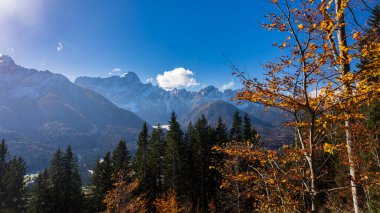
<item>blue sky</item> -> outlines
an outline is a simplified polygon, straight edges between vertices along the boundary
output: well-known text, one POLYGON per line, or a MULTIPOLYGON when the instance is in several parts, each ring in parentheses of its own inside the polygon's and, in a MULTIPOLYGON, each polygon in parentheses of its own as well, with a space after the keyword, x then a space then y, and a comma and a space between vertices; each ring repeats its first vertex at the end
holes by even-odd
POLYGON ((182 68, 183 72, 187 71, 193 73, 188 75, 194 82, 186 86, 199 85, 191 89, 197 89, 205 85, 214 85, 220 88, 234 80, 234 88, 239 87, 239 82, 231 74, 226 56, 243 70, 249 71, 251 76, 260 76, 261 65, 279 54, 278 50, 270 45, 277 39, 275 32, 268 32, 260 28, 260 24, 264 19, 264 15, 270 4, 265 1, 243 0, 112 0, 105 1, 94 0, 0 0, 1 5, 0 12, 0 53, 12 56, 17 63, 24 66, 64 74, 72 80, 79 76, 97 76, 106 77, 115 69, 121 73, 128 71, 135 71, 143 82, 149 79, 156 81, 158 75, 165 77, 164 72, 182 68))

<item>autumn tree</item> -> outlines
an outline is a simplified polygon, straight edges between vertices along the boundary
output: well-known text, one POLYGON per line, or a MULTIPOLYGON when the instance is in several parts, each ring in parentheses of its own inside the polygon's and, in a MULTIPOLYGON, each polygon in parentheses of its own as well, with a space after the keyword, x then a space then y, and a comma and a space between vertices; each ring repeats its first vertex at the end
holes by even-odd
POLYGON ((364 76, 368 77, 378 75, 378 69, 368 69, 352 70, 350 65, 353 61, 361 59, 371 53, 378 57, 377 44, 372 42, 368 48, 358 48, 362 39, 360 31, 346 32, 347 25, 345 16, 348 11, 352 12, 353 3, 347 0, 325 1, 318 2, 310 1, 281 1, 273 0, 273 5, 276 9, 266 16, 270 20, 262 25, 269 30, 275 30, 287 34, 281 43, 273 43, 285 53, 279 59, 265 65, 266 72, 264 80, 252 79, 232 65, 236 74, 243 80, 245 89, 237 95, 237 99, 246 100, 281 109, 293 115, 293 121, 287 124, 295 127, 298 144, 307 166, 304 171, 306 182, 304 186, 310 200, 310 211, 315 212, 319 209, 318 196, 325 190, 320 182, 323 177, 324 171, 323 162, 320 166, 319 158, 323 153, 324 148, 335 147, 341 147, 339 143, 334 145, 325 140, 329 125, 334 124, 344 133, 346 148, 347 163, 350 173, 350 187, 355 211, 359 212, 357 189, 356 164, 355 155, 358 150, 354 150, 353 141, 352 122, 362 116, 358 110, 363 103, 372 103, 377 96, 378 83, 363 82, 364 76))
POLYGON ((179 202, 175 192, 172 190, 170 190, 163 196, 156 199, 153 203, 158 213, 181 213, 185 212, 186 208, 179 202))
POLYGON ((220 186, 221 190, 225 192, 223 194, 222 211, 227 212, 297 212, 297 210, 306 208, 302 199, 306 198, 303 189, 303 178, 302 167, 294 166, 289 166, 300 162, 300 157, 299 150, 295 150, 286 146, 281 150, 269 150, 262 147, 254 147, 252 143, 246 142, 229 142, 221 146, 216 146, 212 149, 217 153, 221 153, 226 157, 217 168, 223 176, 220 186), (237 170, 236 167, 240 161, 244 161, 247 166, 245 170, 237 170))
POLYGON ((140 183, 138 179, 132 180, 132 175, 130 171, 121 170, 116 173, 114 173, 112 178, 113 182, 113 188, 109 191, 107 193, 103 202, 104 202, 106 206, 106 210, 105 212, 109 213, 114 212, 139 213, 143 213, 147 212, 146 202, 144 194, 140 194, 135 197, 135 193, 138 189, 140 183))

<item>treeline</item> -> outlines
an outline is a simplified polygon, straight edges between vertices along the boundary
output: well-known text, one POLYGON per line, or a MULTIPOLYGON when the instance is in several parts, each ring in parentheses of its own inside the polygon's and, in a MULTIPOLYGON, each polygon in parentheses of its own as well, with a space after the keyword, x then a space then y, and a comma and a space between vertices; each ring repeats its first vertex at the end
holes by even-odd
MULTIPOLYGON (((93 176, 95 203, 96 211, 123 212, 157 212, 176 211, 197 212, 207 212, 210 208, 222 212, 227 212, 233 209, 236 203, 228 199, 231 193, 220 189, 221 174, 215 167, 223 156, 213 151, 213 147, 222 145, 231 140, 249 142, 253 147, 259 145, 259 136, 246 113, 243 120, 236 111, 232 127, 229 132, 226 126, 220 118, 215 128, 210 126, 207 120, 203 115, 195 124, 190 123, 184 133, 173 112, 170 119, 169 130, 165 133, 163 129, 159 126, 149 134, 148 126, 144 124, 137 141, 138 148, 132 161, 129 156, 124 142, 120 142, 113 154, 107 153, 96 165, 93 176), (121 153, 124 153, 122 167, 113 159, 121 153)), ((246 166, 243 161, 238 167, 239 170, 244 170, 246 166)))
POLYGON ((25 196, 24 177, 26 170, 26 164, 24 160, 20 157, 13 156, 12 158, 9 154, 4 138, 0 144, 0 212, 21 212, 25 207, 26 203, 25 196))
MULTIPOLYGON (((237 206, 241 199, 231 200, 231 192, 220 188, 222 177, 217 168, 223 158, 221 154, 213 151, 213 147, 225 145, 229 141, 244 141, 255 147, 259 146, 260 138, 247 114, 242 119, 236 110, 230 131, 220 117, 217 124, 214 128, 208 122, 204 115, 194 124, 190 123, 184 132, 173 111, 167 132, 159 126, 151 131, 145 122, 138 137, 136 154, 132 159, 125 141, 120 141, 114 150, 105 154, 103 158, 97 160, 95 167, 92 171, 92 185, 82 187, 78 166, 78 161, 70 146, 64 151, 58 149, 54 154, 48 168, 38 174, 34 182, 26 186, 24 178, 26 165, 20 157, 9 160, 7 148, 3 140, 1 150, 5 157, 5 174, 0 173, 7 187, 0 191, 4 199, 0 209, 9 212, 140 212, 164 212, 170 210, 192 212, 206 212, 210 209, 226 212, 232 211, 237 206)), ((241 162, 237 169, 242 171, 248 166, 241 162)))
MULTIPOLYGON (((297 140, 278 150, 271 150, 262 145, 259 135, 254 128, 247 114, 242 119, 236 111, 230 130, 220 118, 215 128, 209 125, 207 120, 203 115, 195 124, 190 123, 184 132, 176 119, 176 115, 172 113, 168 132, 159 126, 151 131, 145 123, 138 137, 136 154, 132 159, 125 141, 120 141, 112 152, 107 152, 104 157, 98 160, 92 172, 92 185, 82 187, 78 167, 78 161, 69 145, 65 151, 58 149, 54 154, 49 167, 39 174, 34 183, 26 188, 24 179, 25 171, 25 162, 19 157, 10 157, 4 141, 0 145, 1 179, 1 211, 10 212, 219 212, 266 212, 270 211, 301 212, 311 208, 311 198, 305 185, 308 181, 302 149, 297 140)), ((347 212, 350 208, 350 194, 348 169, 344 167, 346 159, 342 150, 326 141, 323 149, 316 153, 317 165, 323 174, 318 179, 319 194, 317 200, 321 211, 328 211, 337 207, 347 212)), ((373 154, 379 151, 379 137, 373 134, 376 145, 367 149, 375 152, 364 153, 356 159, 365 162, 374 161, 362 166, 361 171, 364 178, 358 184, 361 209, 374 210, 380 208, 378 188, 376 180, 380 167, 373 154)), ((371 132, 378 130, 380 117, 371 113, 380 106, 376 104, 362 109, 364 114, 368 114, 366 125, 371 132)), ((341 135, 337 135, 331 140, 340 140, 341 135)))

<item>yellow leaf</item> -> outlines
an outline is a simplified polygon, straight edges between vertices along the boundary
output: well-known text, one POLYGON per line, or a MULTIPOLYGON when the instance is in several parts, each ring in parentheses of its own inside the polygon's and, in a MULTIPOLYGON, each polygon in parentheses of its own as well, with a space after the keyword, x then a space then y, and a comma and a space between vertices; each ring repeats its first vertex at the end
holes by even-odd
POLYGON ((329 143, 325 143, 323 146, 323 150, 328 153, 333 154, 335 149, 337 148, 333 147, 335 146, 329 143))
POLYGON ((304 27, 302 23, 298 25, 298 29, 301 30, 303 30, 304 27))
POLYGON ((357 39, 359 37, 360 33, 361 32, 356 32, 355 34, 354 32, 353 39, 357 39))

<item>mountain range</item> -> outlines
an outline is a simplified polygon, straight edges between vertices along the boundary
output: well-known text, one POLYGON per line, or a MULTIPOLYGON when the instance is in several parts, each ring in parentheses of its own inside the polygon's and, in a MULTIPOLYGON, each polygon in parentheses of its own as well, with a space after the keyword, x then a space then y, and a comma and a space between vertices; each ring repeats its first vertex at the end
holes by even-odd
POLYGON ((11 57, 3 55, 0 59, 0 138, 5 138, 12 153, 23 156, 27 162, 29 172, 39 171, 47 166, 52 154, 58 147, 63 148, 70 144, 77 153, 82 167, 91 168, 96 158, 103 156, 106 151, 112 149, 119 140, 126 140, 132 153, 136 147, 136 139, 144 120, 151 125, 167 124, 172 111, 176 112, 179 121, 184 129, 191 122, 195 122, 203 113, 209 121, 211 125, 215 125, 220 115, 227 125, 231 124, 233 114, 238 110, 242 117, 246 112, 266 142, 274 142, 275 146, 291 138, 290 133, 279 124, 284 121, 282 112, 272 110, 268 113, 264 113, 264 108, 256 104, 247 102, 237 105, 232 99, 238 91, 229 89, 222 92, 212 85, 197 91, 190 91, 183 89, 165 90, 156 85, 141 82, 136 73, 130 72, 120 76, 112 76, 107 78, 91 77, 78 77, 73 83, 63 75, 53 73, 49 71, 39 71, 22 67, 16 64, 11 57))
POLYGON ((52 152, 58 147, 65 148, 69 143, 82 159, 94 159, 98 156, 103 154, 103 150, 108 150, 121 139, 128 141, 133 149, 136 137, 144 121, 133 113, 127 110, 120 108, 104 97, 88 89, 79 86, 69 81, 65 76, 47 71, 40 71, 24 68, 18 65, 8 56, 0 56, 0 137, 6 139, 12 153, 24 155, 29 166, 28 170, 32 171, 44 168, 49 161, 52 152))
POLYGON ((191 122, 195 122, 203 113, 211 125, 215 126, 220 115, 229 128, 232 121, 232 116, 237 110, 242 117, 246 112, 253 123, 262 135, 262 139, 267 142, 279 144, 290 139, 290 133, 281 125, 286 120, 284 112, 272 109, 267 113, 264 112, 265 108, 257 104, 249 102, 244 102, 237 104, 233 99, 238 91, 229 89, 222 91, 211 85, 204 88, 198 91, 189 91, 185 89, 181 89, 165 90, 158 86, 150 83, 142 83, 136 73, 132 72, 128 72, 120 76, 113 76, 105 78, 95 77, 79 77, 74 81, 78 85, 90 89, 104 96, 120 107, 131 111, 152 125, 163 124, 167 124, 171 111, 176 112, 179 121, 184 128, 191 122))

